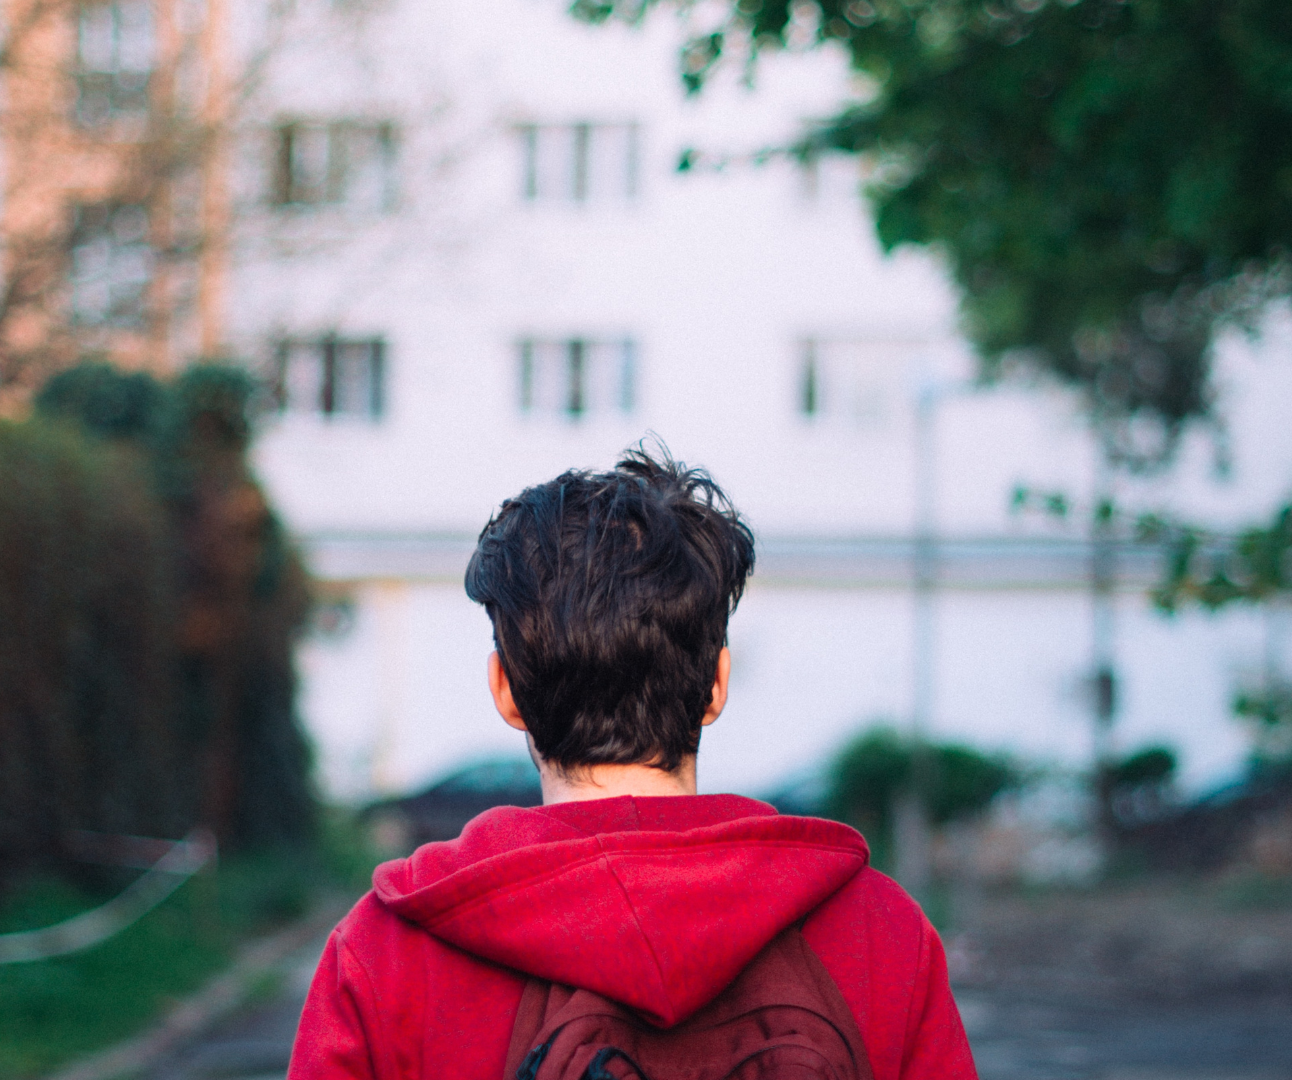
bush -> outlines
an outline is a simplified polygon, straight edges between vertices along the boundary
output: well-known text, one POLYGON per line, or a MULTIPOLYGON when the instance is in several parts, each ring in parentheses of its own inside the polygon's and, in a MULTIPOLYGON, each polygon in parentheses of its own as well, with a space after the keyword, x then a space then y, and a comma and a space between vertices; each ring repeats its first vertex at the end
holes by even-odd
POLYGON ((1154 746, 1135 752, 1112 765, 1111 781, 1114 788, 1132 789, 1149 785, 1161 785, 1171 783, 1177 767, 1177 759, 1174 751, 1167 747, 1154 746))
POLYGON ((1109 824, 1115 841, 1116 833, 1162 816, 1174 805, 1174 777, 1178 766, 1175 751, 1163 746, 1150 746, 1108 764, 1099 781, 1106 798, 1111 818, 1109 824))
MULTIPOLYGON (((92 948, 43 961, 0 966, 0 1076, 8 1080, 44 1076, 68 1060, 94 1052, 142 1030, 181 996, 192 993, 233 958, 240 944, 294 920, 321 897, 332 903, 363 891, 370 874, 354 880, 335 865, 336 841, 328 838, 314 850, 265 848, 224 860, 183 885, 176 893, 121 933, 92 948)), ((100 892, 75 887, 63 878, 30 875, 0 896, 0 933, 44 927, 77 914, 101 902, 100 892)), ((359 835, 351 814, 332 813, 329 832, 341 828, 347 837, 359 835)), ((346 855, 370 868, 376 858, 346 839, 346 855)))
POLYGON ((1017 782, 1017 773, 1009 761, 957 744, 919 744, 889 727, 879 726, 855 738, 838 753, 830 765, 823 814, 855 826, 868 835, 878 864, 885 864, 892 845, 892 818, 895 801, 906 792, 916 791, 930 820, 937 826, 982 812, 1001 791, 1017 782))
POLYGON ((34 421, 26 424, 0 423, 0 644, 0 873, 58 851, 62 834, 73 827, 170 836, 183 826, 180 759, 173 726, 175 654, 170 639, 175 609, 173 551, 164 512, 152 494, 144 461, 127 447, 99 447, 72 430, 34 421))
POLYGON ((214 828, 224 849, 309 842, 317 824, 307 744, 296 718, 292 646, 306 616, 308 597, 304 570, 248 469, 250 381, 241 371, 213 366, 192 367, 170 383, 90 363, 54 377, 39 396, 32 420, 0 424, 0 737, 0 880, 19 869, 62 860, 63 838, 70 829, 176 837, 199 822, 214 828))

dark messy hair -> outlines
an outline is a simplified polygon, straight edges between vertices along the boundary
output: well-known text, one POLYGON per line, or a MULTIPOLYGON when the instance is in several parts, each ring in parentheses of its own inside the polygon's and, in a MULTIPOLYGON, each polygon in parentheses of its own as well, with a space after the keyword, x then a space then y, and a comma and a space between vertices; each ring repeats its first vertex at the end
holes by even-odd
POLYGON ((645 763, 670 771, 696 751, 731 613, 737 605, 754 562, 754 535, 707 472, 673 461, 664 450, 656 460, 640 447, 628 451, 612 472, 569 471, 506 502, 482 532, 466 573, 466 594, 485 606, 493 624, 495 641, 517 707, 541 756, 564 771, 604 763, 645 763))

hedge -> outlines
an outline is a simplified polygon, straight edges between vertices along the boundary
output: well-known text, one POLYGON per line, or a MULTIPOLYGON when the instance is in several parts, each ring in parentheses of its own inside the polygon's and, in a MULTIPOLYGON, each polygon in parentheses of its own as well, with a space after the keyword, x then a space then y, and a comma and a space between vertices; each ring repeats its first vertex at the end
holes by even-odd
POLYGON ((0 880, 38 864, 71 865, 69 833, 75 830, 177 837, 199 822, 215 830, 225 849, 310 841, 316 820, 308 748, 296 715, 293 646, 309 610, 306 574, 246 464, 254 384, 236 368, 195 366, 168 382, 89 363, 56 376, 41 392, 31 419, 0 423, 0 880))

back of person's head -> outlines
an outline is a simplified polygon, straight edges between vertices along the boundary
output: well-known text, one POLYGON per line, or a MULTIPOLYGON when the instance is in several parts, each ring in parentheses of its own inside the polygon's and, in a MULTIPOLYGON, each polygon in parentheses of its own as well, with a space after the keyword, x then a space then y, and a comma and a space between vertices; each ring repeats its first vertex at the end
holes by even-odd
POLYGON ((706 472, 639 449, 628 452, 610 473, 571 471, 508 500, 484 529, 466 573, 467 595, 485 606, 493 624, 495 644, 515 702, 540 756, 563 771, 598 764, 649 764, 671 771, 696 751, 730 617, 754 563, 754 536, 721 490, 706 472))

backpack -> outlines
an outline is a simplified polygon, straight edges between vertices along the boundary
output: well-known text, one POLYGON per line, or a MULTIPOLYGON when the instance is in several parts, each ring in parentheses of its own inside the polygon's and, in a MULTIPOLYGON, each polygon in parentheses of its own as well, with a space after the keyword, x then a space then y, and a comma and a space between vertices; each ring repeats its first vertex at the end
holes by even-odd
POLYGON ((856 1021, 833 980, 795 926, 771 941, 720 995, 686 1021, 666 1031, 655 1027, 628 1009, 592 992, 531 979, 523 993, 513 1032, 503 1080, 874 1080, 856 1021))

